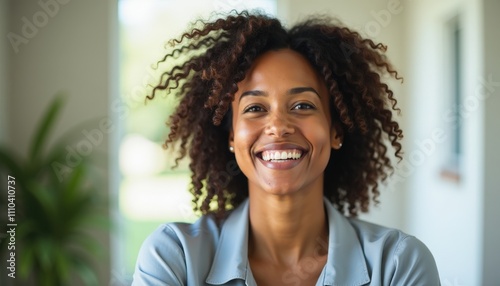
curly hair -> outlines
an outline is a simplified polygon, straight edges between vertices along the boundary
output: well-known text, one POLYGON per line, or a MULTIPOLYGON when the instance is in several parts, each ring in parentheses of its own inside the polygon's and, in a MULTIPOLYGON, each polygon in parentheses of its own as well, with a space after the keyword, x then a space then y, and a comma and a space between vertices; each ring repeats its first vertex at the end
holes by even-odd
POLYGON ((188 154, 190 158, 191 182, 190 190, 193 195, 194 210, 203 214, 213 214, 218 218, 224 217, 230 209, 239 205, 248 195, 248 180, 236 166, 234 154, 228 150, 228 139, 232 118, 231 103, 237 90, 237 83, 242 81, 255 59, 267 51, 289 48, 303 55, 323 79, 329 91, 329 100, 332 122, 340 126, 344 135, 343 148, 331 153, 328 165, 325 170, 324 195, 344 214, 355 216, 360 212, 368 212, 371 199, 378 204, 379 183, 385 180, 394 171, 386 144, 392 145, 395 156, 401 160, 402 147, 400 142, 403 135, 398 123, 393 118, 393 111, 399 111, 393 92, 380 76, 388 75, 402 81, 385 56, 386 46, 378 44, 339 24, 333 18, 316 16, 287 29, 277 19, 264 15, 244 12, 231 14, 211 22, 197 21, 201 28, 194 28, 177 39, 171 40, 170 44, 177 47, 158 62, 158 66, 172 62, 175 66, 162 73, 161 79, 147 98, 152 100, 157 92, 163 90, 180 98, 179 104, 169 119, 170 132, 163 147, 179 147, 175 165, 188 154))

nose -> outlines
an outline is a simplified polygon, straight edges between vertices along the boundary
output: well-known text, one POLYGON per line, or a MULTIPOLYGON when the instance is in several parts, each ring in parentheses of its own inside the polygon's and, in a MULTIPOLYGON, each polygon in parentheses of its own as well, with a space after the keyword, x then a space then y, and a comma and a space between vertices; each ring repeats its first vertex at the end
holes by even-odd
POLYGON ((276 113, 269 116, 269 120, 266 126, 265 130, 265 134, 268 135, 276 137, 285 137, 285 136, 293 134, 295 132, 295 128, 291 122, 290 121, 286 114, 276 113))

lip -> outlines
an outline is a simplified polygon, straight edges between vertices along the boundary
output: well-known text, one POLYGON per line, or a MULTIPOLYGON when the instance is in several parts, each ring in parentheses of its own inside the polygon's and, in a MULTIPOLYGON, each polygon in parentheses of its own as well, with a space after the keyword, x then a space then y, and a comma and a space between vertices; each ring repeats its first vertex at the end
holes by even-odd
POLYGON ((290 143, 272 143, 263 146, 263 147, 258 149, 255 153, 257 159, 266 167, 271 169, 282 170, 290 169, 298 165, 304 159, 304 155, 309 151, 301 146, 296 144, 290 143), (262 152, 272 150, 289 150, 292 149, 296 149, 302 151, 302 155, 299 159, 291 160, 285 160, 281 162, 265 161, 262 157, 262 152))

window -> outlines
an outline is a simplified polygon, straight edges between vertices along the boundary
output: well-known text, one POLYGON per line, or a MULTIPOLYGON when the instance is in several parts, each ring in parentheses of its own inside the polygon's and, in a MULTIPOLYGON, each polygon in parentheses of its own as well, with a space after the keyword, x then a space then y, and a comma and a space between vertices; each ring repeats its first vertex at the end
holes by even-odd
POLYGON ((448 111, 445 117, 449 126, 448 127, 451 133, 445 165, 441 173, 443 177, 458 182, 460 179, 460 165, 463 154, 463 142, 462 138, 463 132, 463 121, 467 115, 462 102, 463 84, 462 73, 463 75, 462 48, 462 42, 463 32, 460 23, 460 17, 456 16, 448 22, 446 31, 448 44, 447 47, 447 59, 446 59, 448 75, 448 88, 449 92, 448 101, 448 111))

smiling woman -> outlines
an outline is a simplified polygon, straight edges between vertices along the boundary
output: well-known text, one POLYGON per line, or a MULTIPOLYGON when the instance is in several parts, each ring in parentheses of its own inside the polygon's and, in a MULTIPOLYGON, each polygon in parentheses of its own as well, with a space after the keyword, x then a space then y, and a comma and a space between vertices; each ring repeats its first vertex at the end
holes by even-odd
POLYGON ((165 145, 168 149, 180 145, 178 160, 189 154, 194 209, 204 215, 194 224, 171 223, 163 225, 144 242, 139 255, 133 285, 439 285, 439 277, 432 254, 419 240, 400 231, 364 222, 354 218, 358 213, 368 211, 371 197, 375 202, 379 194, 378 184, 387 178, 393 168, 388 152, 390 147, 400 159, 402 131, 391 113, 397 109, 393 93, 381 79, 386 73, 398 79, 398 75, 384 57, 386 47, 371 41, 327 18, 315 17, 286 30, 276 18, 244 12, 205 23, 172 42, 181 46, 165 56, 162 62, 176 63, 176 67, 165 72, 149 99, 164 90, 180 97, 180 102, 169 123, 171 130, 165 145))

